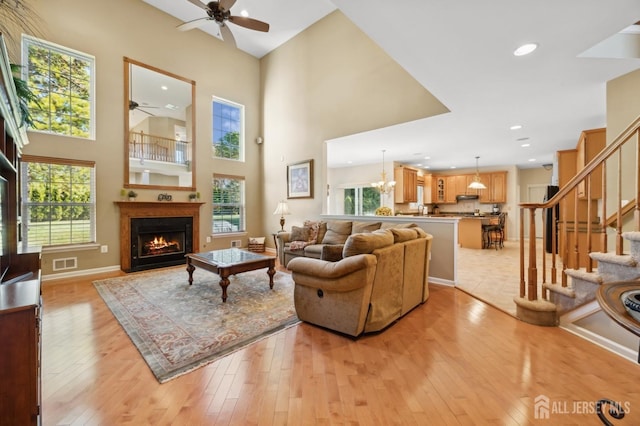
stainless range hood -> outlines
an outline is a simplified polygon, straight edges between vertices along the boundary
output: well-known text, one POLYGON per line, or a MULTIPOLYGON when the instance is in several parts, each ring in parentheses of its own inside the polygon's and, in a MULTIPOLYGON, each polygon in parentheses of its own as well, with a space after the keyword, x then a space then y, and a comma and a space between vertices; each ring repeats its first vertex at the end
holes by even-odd
POLYGON ((456 196, 456 201, 458 202, 460 201, 475 200, 479 199, 479 197, 476 193, 475 195, 471 194, 461 194, 456 196))

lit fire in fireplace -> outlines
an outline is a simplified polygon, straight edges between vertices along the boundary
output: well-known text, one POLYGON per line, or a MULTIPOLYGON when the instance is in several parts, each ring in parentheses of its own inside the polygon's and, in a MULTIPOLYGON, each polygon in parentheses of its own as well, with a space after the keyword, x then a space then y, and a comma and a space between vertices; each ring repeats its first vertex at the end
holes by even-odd
POLYGON ((154 236, 153 239, 149 239, 148 241, 144 242, 143 249, 143 255, 156 255, 179 252, 181 251, 180 245, 180 241, 169 241, 164 238, 164 236, 154 236))

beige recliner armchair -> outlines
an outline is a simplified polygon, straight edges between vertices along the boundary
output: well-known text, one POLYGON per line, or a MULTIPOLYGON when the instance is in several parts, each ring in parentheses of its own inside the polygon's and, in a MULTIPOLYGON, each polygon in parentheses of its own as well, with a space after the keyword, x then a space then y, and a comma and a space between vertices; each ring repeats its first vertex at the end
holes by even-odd
POLYGON ((380 331, 423 302, 428 298, 428 271, 429 253, 432 236, 418 228, 378 230, 370 233, 352 234, 344 245, 343 258, 335 263, 314 258, 300 257, 291 260, 288 265, 295 283, 294 298, 297 315, 301 320, 353 336, 358 336, 364 332, 380 331))

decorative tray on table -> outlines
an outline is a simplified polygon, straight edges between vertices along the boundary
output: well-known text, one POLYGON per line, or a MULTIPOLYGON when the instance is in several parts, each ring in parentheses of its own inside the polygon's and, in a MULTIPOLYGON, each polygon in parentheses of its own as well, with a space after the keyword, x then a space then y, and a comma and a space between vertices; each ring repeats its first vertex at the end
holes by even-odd
POLYGON ((619 296, 626 310, 635 320, 640 321, 640 290, 632 290, 624 292, 619 296))

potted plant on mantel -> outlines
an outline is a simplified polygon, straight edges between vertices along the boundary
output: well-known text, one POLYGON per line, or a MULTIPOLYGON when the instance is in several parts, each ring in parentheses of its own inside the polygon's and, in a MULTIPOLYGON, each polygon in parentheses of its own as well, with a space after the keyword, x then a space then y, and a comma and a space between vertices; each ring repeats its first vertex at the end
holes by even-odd
POLYGON ((131 190, 128 193, 129 201, 135 201, 136 198, 138 194, 135 191, 131 190))
POLYGON ((194 192, 196 193, 190 193, 188 196, 189 200, 192 202, 196 202, 200 197, 200 193, 198 192, 194 192))

